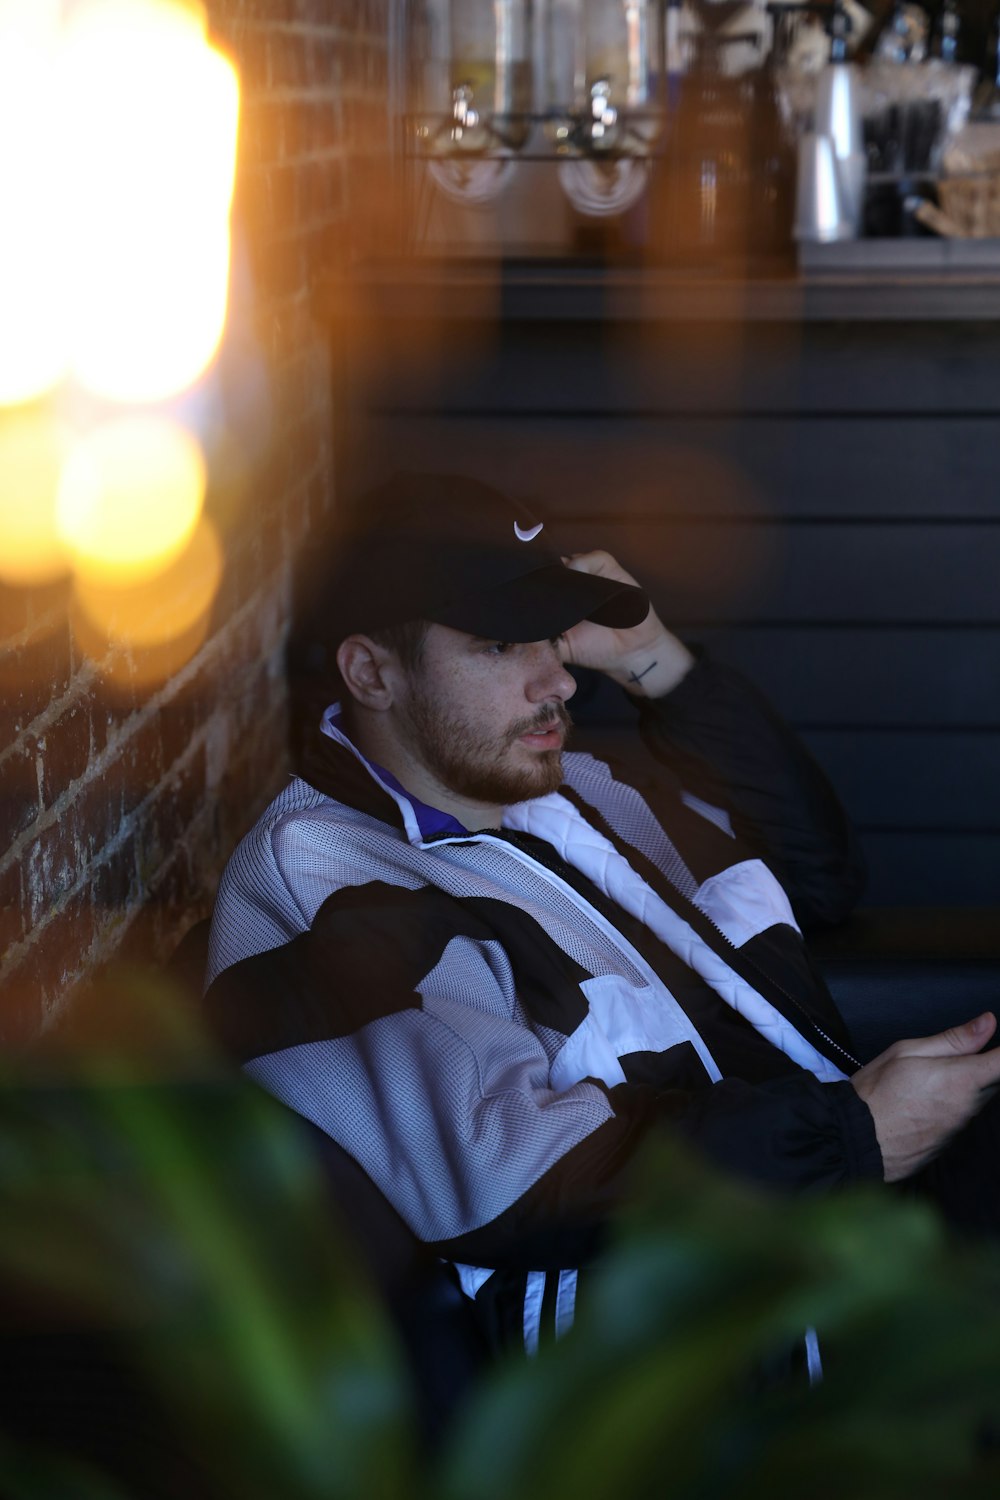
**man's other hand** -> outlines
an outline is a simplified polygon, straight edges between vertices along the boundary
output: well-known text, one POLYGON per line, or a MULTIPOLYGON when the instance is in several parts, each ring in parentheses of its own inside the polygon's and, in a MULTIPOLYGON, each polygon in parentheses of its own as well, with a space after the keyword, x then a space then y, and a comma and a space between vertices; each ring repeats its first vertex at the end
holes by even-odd
MULTIPOLYGON (((628 630, 615 630, 587 621, 576 624, 563 638, 563 660, 569 664, 587 667, 604 672, 636 696, 661 697, 677 685, 694 663, 694 658, 680 640, 667 630, 651 607, 644 621, 628 630)), ((594 551, 563 558, 565 565, 573 569, 635 585, 636 581, 606 551, 594 551)))
POLYGON ((931 1036, 897 1042, 854 1074, 851 1082, 872 1113, 887 1182, 903 1179, 918 1170, 946 1144, 947 1140, 978 1112, 1000 1080, 1000 1049, 982 1055, 981 1050, 996 1031, 996 1017, 988 1011, 966 1023, 931 1036))

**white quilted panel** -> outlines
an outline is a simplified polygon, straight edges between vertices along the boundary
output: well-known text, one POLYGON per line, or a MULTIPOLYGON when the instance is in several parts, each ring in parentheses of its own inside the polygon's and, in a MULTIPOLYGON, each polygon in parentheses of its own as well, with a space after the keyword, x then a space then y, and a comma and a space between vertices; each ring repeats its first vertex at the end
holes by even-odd
POLYGON ((799 931, 786 892, 761 859, 751 859, 731 866, 706 880, 693 897, 694 903, 720 930, 734 946, 738 947, 775 924, 785 924, 799 931))
POLYGON ((547 839, 567 861, 582 872, 613 900, 650 928, 678 957, 702 977, 724 1001, 744 1017, 776 1047, 823 1082, 841 1080, 846 1076, 791 1025, 770 1003, 733 971, 726 962, 702 941, 685 920, 667 906, 602 835, 585 822, 574 806, 557 792, 507 810, 506 824, 547 839))

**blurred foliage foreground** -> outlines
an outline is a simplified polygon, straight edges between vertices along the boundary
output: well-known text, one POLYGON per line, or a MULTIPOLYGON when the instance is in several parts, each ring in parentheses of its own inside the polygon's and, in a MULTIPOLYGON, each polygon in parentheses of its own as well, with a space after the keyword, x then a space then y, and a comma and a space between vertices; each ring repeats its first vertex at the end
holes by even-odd
POLYGON ((512 1361, 476 1383, 436 1446, 421 1442, 408 1363, 344 1227, 337 1223, 311 1151, 292 1115, 214 1061, 172 1003, 165 981, 134 973, 117 979, 118 1014, 157 1018, 141 1044, 74 1046, 7 1064, 0 1092, 0 1312, 3 1334, 0 1416, 0 1492, 5 1500, 336 1500, 340 1497, 469 1500, 660 1496, 996 1497, 1000 1476, 1000 1253, 952 1241, 929 1211, 874 1191, 788 1203, 723 1182, 661 1142, 638 1165, 636 1202, 591 1286, 574 1332, 535 1361, 512 1361), (769 1382, 759 1373, 809 1325, 820 1330, 826 1378, 811 1389, 802 1377, 769 1382))

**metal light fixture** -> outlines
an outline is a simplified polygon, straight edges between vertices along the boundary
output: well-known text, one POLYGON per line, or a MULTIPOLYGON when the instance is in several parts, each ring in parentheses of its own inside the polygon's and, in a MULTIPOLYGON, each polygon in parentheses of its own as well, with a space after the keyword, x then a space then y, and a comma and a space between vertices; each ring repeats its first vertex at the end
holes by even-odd
POLYGON ((498 194, 510 178, 512 157, 525 145, 531 130, 533 103, 533 0, 418 0, 411 9, 408 37, 411 113, 407 121, 408 146, 428 159, 432 176, 447 196, 466 202, 484 202, 498 194))
POLYGON ((661 4, 656 0, 548 0, 544 7, 545 107, 549 134, 560 149, 598 157, 611 153, 633 156, 644 156, 660 128, 659 85, 662 52, 661 4))
POLYGON ((620 212, 644 190, 648 159, 662 125, 662 0, 419 0, 407 9, 408 105, 406 128, 408 156, 422 160, 443 193, 466 204, 485 203, 508 185, 517 160, 559 161, 562 187, 581 212, 590 215, 620 212))

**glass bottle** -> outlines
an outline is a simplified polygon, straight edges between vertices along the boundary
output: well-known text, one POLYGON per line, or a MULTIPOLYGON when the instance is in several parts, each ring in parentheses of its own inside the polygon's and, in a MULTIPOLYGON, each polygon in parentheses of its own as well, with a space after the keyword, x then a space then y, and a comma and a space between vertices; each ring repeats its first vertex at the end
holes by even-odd
POLYGON ((957 63, 961 26, 961 20, 956 0, 944 0, 936 19, 931 54, 947 63, 957 63))
POLYGON ((556 115, 590 114, 596 85, 611 111, 647 113, 656 103, 660 57, 660 6, 657 0, 545 0, 546 106, 556 115))
POLYGON ((421 0, 413 9, 410 26, 410 45, 417 53, 412 62, 418 128, 449 150, 480 152, 495 146, 524 144, 530 123, 527 118, 533 106, 532 25, 533 0, 421 0))

